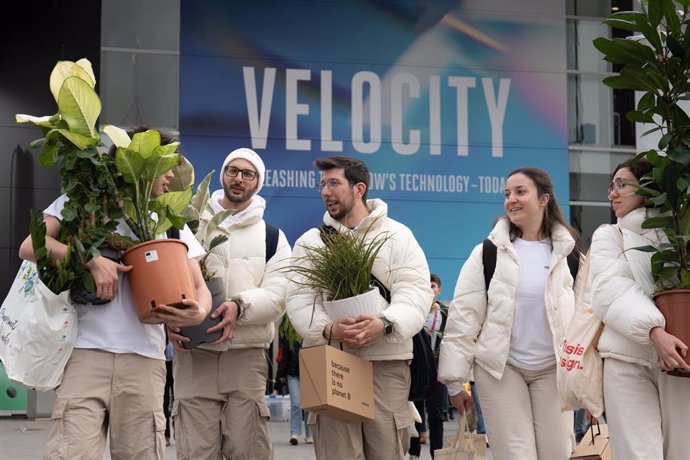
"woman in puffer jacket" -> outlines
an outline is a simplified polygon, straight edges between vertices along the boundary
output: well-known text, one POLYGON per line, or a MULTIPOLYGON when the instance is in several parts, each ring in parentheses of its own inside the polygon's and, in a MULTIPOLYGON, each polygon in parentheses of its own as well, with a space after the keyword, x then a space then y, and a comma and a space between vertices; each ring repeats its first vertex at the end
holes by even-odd
POLYGON ((687 352, 687 345, 664 330, 666 321, 651 299, 655 287, 651 272, 651 254, 633 249, 645 245, 657 246, 667 240, 662 231, 655 229, 643 229, 641 226, 649 211, 642 207, 644 198, 635 194, 634 186, 652 167, 647 161, 640 161, 636 163, 624 162, 615 169, 607 196, 618 221, 617 225, 603 225, 594 232, 591 248, 590 275, 592 286, 592 304, 595 314, 606 323, 597 346, 604 361, 604 400, 613 459, 669 460, 690 458, 690 379, 671 376, 663 373, 678 367, 690 370, 682 358, 687 352))
POLYGON ((566 260, 571 251, 579 262, 578 233, 567 224, 555 199, 552 181, 543 170, 535 168, 520 168, 510 173, 506 182, 504 207, 506 215, 499 220, 488 238, 496 247, 495 269, 487 291, 483 270, 482 243, 476 247, 461 270, 449 312, 439 363, 439 380, 447 384, 451 400, 462 414, 467 393, 461 392, 461 383, 468 380, 473 369, 493 458, 497 460, 567 460, 574 447, 573 412, 561 412, 556 380, 556 367, 559 345, 574 311, 573 276, 566 260))

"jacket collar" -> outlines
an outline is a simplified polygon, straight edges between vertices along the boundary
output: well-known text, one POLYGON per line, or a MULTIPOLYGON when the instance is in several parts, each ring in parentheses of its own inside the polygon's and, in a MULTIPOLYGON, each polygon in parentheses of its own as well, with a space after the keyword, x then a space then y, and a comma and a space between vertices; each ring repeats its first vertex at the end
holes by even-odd
MULTIPOLYGON (((263 218, 266 202, 260 195, 254 195, 248 207, 242 211, 228 217, 219 225, 226 228, 234 225, 241 226, 245 226, 253 224, 263 218)), ((214 215, 226 209, 220 204, 224 195, 224 191, 220 189, 213 192, 209 201, 211 215, 214 215)), ((209 211, 208 206, 205 212, 209 211)))
POLYGON ((642 226, 643 221, 649 217, 658 216, 661 214, 656 210, 640 207, 630 212, 618 220, 618 225, 622 228, 643 236, 652 241, 665 241, 665 235, 661 236, 662 232, 658 229, 643 229, 642 226))
MULTIPOLYGON (((553 249, 553 255, 565 257, 572 252, 575 242, 569 231, 562 224, 557 224, 552 230, 551 242, 553 249)), ((512 245, 509 233, 510 227, 508 217, 501 217, 494 227, 488 238, 498 247, 508 247, 512 245)))
POLYGON ((326 211, 323 218, 324 224, 335 228, 340 231, 351 230, 356 233, 374 230, 383 225, 387 216, 387 204, 380 199, 367 200, 367 207, 369 211, 369 215, 362 220, 354 229, 349 229, 333 218, 326 211))

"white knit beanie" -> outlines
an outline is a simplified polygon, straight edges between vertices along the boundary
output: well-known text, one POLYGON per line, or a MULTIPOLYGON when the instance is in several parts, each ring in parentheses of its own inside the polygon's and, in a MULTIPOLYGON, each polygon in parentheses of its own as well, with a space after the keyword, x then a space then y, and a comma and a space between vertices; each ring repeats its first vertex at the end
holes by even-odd
POLYGON ((262 187, 264 182, 265 172, 265 166, 262 160, 258 154, 249 148, 240 148, 231 152, 226 158, 220 172, 220 177, 221 185, 224 186, 223 181, 224 172, 227 165, 232 161, 239 158, 249 161, 256 169, 258 173, 258 181, 256 193, 258 194, 262 187))

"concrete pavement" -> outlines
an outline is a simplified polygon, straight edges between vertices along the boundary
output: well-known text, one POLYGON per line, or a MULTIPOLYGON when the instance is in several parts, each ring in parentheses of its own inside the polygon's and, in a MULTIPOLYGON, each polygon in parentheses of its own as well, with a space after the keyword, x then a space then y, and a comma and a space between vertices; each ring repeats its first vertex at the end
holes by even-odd
MULTIPOLYGON (((49 421, 45 419, 28 420, 24 417, 9 417, 0 419, 0 460, 40 460, 47 435, 49 421)), ((301 443, 296 446, 291 446, 288 441, 290 436, 289 422, 269 422, 269 432, 274 444, 274 459, 279 460, 287 459, 292 460, 311 460, 315 459, 312 445, 301 443)), ((457 431, 457 421, 445 422, 446 438, 457 431)), ((166 449, 166 460, 172 460, 176 458, 174 444, 166 449)), ((428 444, 422 446, 422 454, 421 459, 430 460, 429 448, 428 444)), ((110 459, 108 452, 103 459, 110 459)))

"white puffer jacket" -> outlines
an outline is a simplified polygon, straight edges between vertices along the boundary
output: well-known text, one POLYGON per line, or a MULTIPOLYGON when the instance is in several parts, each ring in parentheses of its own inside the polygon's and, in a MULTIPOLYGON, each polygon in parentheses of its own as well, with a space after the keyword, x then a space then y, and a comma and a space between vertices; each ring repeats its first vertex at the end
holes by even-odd
MULTIPOLYGON (((229 240, 213 249, 206 262, 210 272, 224 280, 225 293, 228 300, 239 299, 244 306, 237 325, 233 339, 220 345, 202 345, 201 348, 219 351, 246 348, 268 348, 274 337, 275 328, 274 323, 285 312, 286 275, 282 269, 289 261, 291 253, 289 244, 281 229, 275 255, 266 263, 266 248, 265 223, 263 219, 265 200, 256 194, 246 209, 228 218, 212 232, 204 243, 208 244, 215 236, 223 234, 229 240)), ((212 196, 206 209, 202 214, 197 235, 204 235, 206 227, 212 217, 223 209, 218 200, 222 198, 223 190, 217 190, 212 196)))
MULTIPOLYGON (((369 239, 383 233, 391 237, 382 246, 371 272, 391 291, 391 303, 383 311, 383 316, 393 324, 393 332, 377 343, 360 349, 344 349, 349 353, 371 361, 412 359, 412 336, 421 330, 433 301, 433 293, 430 287, 430 275, 425 255, 409 229, 401 223, 387 217, 387 204, 378 199, 366 201, 371 213, 351 231, 325 213, 323 222, 343 232, 350 231, 359 234, 366 232, 369 239)), ((288 275, 287 308, 291 322, 304 340, 304 347, 322 345, 327 343, 322 334, 326 325, 333 323, 324 308, 322 299, 316 292, 301 285, 301 278, 293 272, 288 275)), ((292 265, 304 264, 305 248, 323 246, 319 230, 313 228, 300 237, 294 245, 292 265)))
MULTIPOLYGON (((461 270, 450 307, 444 336, 441 346, 438 377, 439 381, 449 384, 468 381, 475 362, 496 379, 501 379, 508 359, 515 306, 515 297, 520 274, 519 260, 509 236, 509 221, 505 218, 501 218, 488 237, 497 247, 496 268, 488 289, 488 302, 483 270, 482 253, 482 243, 476 246, 461 270)), ((560 345, 574 310, 573 280, 567 262, 567 257, 573 250, 574 240, 566 228, 558 224, 552 232, 552 253, 544 297, 549 325, 553 336, 554 355, 558 357, 560 345)), ((583 281, 578 275, 578 284, 583 281)))
POLYGON ((654 229, 642 229, 641 225, 646 215, 646 209, 640 208, 629 213, 619 220, 617 225, 603 225, 595 231, 591 246, 590 277, 592 289, 592 304, 595 314, 604 321, 605 327, 600 338, 598 348, 603 357, 617 359, 650 367, 659 366, 657 354, 649 336, 650 329, 657 326, 665 328, 665 319, 650 298, 655 289, 654 283, 651 273, 651 254, 631 249, 637 247, 648 245, 657 246, 667 239, 654 229))

